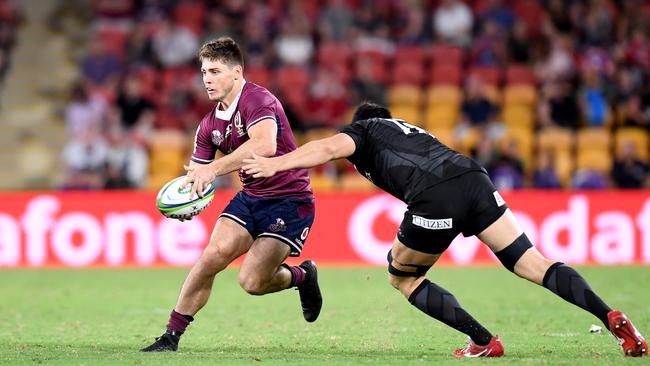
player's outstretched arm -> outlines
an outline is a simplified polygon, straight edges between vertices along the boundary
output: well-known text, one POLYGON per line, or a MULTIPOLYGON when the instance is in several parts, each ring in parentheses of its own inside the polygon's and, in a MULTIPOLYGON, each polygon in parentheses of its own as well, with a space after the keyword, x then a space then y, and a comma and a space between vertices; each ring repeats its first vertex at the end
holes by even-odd
POLYGON ((263 177, 269 177, 278 172, 299 168, 310 168, 327 162, 331 160, 348 157, 354 153, 356 147, 354 141, 347 134, 341 133, 336 134, 336 135, 326 138, 309 142, 293 151, 282 156, 271 158, 266 158, 253 154, 252 158, 244 159, 244 164, 242 168, 246 173, 256 178, 263 177))

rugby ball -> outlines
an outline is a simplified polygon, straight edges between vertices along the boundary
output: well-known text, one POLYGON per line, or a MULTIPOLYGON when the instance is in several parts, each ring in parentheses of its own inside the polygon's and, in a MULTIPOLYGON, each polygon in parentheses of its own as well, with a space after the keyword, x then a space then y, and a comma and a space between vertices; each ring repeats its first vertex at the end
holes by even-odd
POLYGON ((194 199, 190 199, 191 187, 192 183, 183 188, 181 185, 187 176, 180 176, 165 184, 158 193, 156 203, 158 209, 165 217, 177 219, 188 219, 198 214, 209 205, 214 197, 214 188, 212 184, 209 184, 203 193, 203 197, 194 196, 194 199))

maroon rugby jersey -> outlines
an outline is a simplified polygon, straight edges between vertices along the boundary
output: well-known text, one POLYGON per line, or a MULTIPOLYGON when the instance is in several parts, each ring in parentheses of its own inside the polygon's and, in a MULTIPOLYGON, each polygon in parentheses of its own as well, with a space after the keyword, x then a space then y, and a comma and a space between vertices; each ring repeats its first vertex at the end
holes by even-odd
MULTIPOLYGON (((296 149, 296 142, 282 106, 278 99, 266 89, 253 83, 245 82, 241 91, 232 104, 227 110, 219 110, 219 104, 201 120, 196 132, 194 148, 191 160, 197 163, 205 164, 213 161, 217 150, 225 154, 230 153, 250 139, 247 132, 253 125, 265 119, 275 119, 278 128, 277 135, 277 147, 275 156, 283 155, 296 149)), ((246 174, 240 169, 239 176, 243 186, 243 192, 252 196, 263 197, 291 197, 308 198, 313 197, 307 169, 298 169, 280 172, 269 178, 254 178, 246 174)))

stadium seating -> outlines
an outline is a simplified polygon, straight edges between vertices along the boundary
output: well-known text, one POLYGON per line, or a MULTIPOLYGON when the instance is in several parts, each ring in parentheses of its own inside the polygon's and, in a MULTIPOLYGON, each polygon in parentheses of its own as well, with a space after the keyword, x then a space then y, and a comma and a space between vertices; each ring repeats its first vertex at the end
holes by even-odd
POLYGON ((402 106, 416 106, 419 108, 423 101, 424 96, 420 88, 416 86, 410 85, 399 85, 391 87, 388 91, 388 103, 391 108, 402 106))
POLYGON ((623 146, 628 142, 634 144, 637 156, 646 162, 650 154, 649 150, 650 146, 650 138, 645 129, 633 127, 624 127, 616 130, 615 137, 616 155, 620 156, 623 146))
POLYGON ((151 138, 150 145, 150 161, 149 188, 154 189, 158 189, 173 178, 182 175, 183 171, 182 168, 184 163, 186 163, 187 154, 187 150, 189 143, 185 134, 175 130, 157 130, 151 138))

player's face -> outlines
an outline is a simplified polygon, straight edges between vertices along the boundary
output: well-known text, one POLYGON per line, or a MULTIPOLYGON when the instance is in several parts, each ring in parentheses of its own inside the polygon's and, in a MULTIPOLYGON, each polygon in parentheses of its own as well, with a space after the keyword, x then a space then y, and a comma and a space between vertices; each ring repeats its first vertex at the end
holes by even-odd
POLYGON ((230 67, 220 61, 213 61, 205 59, 202 62, 201 71, 204 85, 206 89, 209 99, 215 101, 227 101, 232 95, 235 81, 242 77, 241 66, 230 67))

